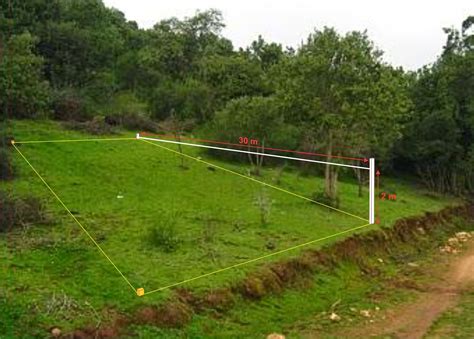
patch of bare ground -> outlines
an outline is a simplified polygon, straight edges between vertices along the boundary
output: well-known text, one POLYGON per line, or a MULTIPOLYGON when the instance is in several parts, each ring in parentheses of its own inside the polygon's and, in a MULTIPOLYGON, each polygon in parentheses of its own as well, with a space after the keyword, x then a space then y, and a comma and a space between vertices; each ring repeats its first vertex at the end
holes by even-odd
MULTIPOLYGON (((415 290, 419 293, 416 301, 399 305, 394 308, 380 312, 376 319, 371 319, 372 322, 334 333, 334 337, 387 337, 408 339, 423 338, 435 321, 446 311, 457 306, 461 293, 467 289, 474 289, 474 240, 470 234, 461 231, 448 240, 447 244, 441 248, 441 254, 435 265, 426 268, 424 274, 433 276, 432 282, 424 286, 417 283, 415 290), (445 249, 449 246, 450 250, 445 249)), ((307 337, 318 337, 316 333, 310 333, 307 337)), ((402 286, 406 288, 411 286, 402 286)))

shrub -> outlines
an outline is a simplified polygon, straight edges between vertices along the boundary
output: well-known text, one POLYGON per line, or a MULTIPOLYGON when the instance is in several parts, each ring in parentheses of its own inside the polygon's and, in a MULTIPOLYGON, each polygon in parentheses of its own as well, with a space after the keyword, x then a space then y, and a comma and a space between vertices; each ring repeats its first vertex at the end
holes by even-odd
POLYGON ((53 106, 54 118, 60 120, 71 120, 82 121, 86 120, 87 116, 87 112, 85 100, 82 96, 77 90, 71 88, 67 88, 61 90, 54 93, 53 100, 53 106))
POLYGON ((147 105, 138 98, 131 91, 124 91, 115 95, 111 105, 108 105, 105 111, 106 116, 105 120, 108 124, 116 126, 122 126, 128 129, 135 130, 139 130, 151 132, 157 132, 157 126, 146 112, 147 112, 147 105))
POLYGON ((330 199, 332 198, 326 196, 323 192, 317 192, 312 195, 311 199, 315 201, 332 207, 339 208, 340 204, 340 200, 338 196, 336 199, 330 199))
POLYGON ((111 125, 105 121, 105 117, 97 116, 91 120, 83 122, 75 121, 68 121, 63 124, 66 128, 77 130, 97 135, 112 134, 116 132, 115 128, 111 125))
POLYGON ((105 122, 112 126, 122 126, 127 129, 131 130, 135 130, 151 132, 157 132, 158 128, 156 123, 145 113, 132 112, 121 114, 109 115, 105 117, 105 122))
POLYGON ((260 213, 260 218, 261 226, 265 226, 268 224, 271 211, 271 209, 273 202, 267 193, 264 189, 262 189, 255 199, 255 204, 258 208, 260 213))
POLYGON ((149 230, 148 238, 150 243, 154 246, 160 249, 165 252, 174 252, 178 247, 181 241, 176 231, 176 226, 178 222, 178 216, 175 212, 171 214, 166 214, 158 221, 157 225, 152 226, 149 230))
POLYGON ((41 224, 45 224, 50 221, 43 204, 38 198, 34 197, 16 198, 9 194, 3 191, 0 191, 0 211, 1 215, 0 222, 0 232, 5 232, 18 227, 26 227, 34 223, 41 224))

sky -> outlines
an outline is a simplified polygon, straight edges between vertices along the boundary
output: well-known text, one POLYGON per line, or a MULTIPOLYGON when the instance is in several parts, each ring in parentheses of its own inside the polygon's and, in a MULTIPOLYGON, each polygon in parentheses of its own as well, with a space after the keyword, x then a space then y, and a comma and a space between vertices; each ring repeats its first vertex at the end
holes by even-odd
POLYGON ((469 15, 474 15, 474 0, 468 0, 351 0, 293 0, 289 1, 271 0, 175 0, 171 1, 149 0, 103 0, 108 7, 113 7, 123 12, 128 20, 136 21, 141 28, 150 28, 158 21, 172 17, 182 18, 192 16, 198 10, 213 8, 219 9, 223 14, 226 27, 223 31, 223 35, 232 41, 235 47, 246 47, 261 34, 266 41, 280 42, 283 46, 298 47, 314 29, 326 26, 333 27, 341 33, 353 30, 367 30, 370 37, 378 48, 384 51, 384 60, 395 66, 402 66, 408 70, 414 70, 424 65, 434 62, 440 53, 445 42, 443 27, 453 27, 460 28, 462 21, 469 15))

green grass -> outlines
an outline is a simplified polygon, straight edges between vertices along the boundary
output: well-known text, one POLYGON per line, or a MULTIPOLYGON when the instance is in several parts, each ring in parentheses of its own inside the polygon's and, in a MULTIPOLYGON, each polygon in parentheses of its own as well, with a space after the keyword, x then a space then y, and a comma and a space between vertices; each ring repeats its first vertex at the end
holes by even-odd
POLYGON ((472 338, 474 331, 474 291, 472 290, 464 292, 458 305, 441 316, 432 327, 426 337, 429 338, 472 338))
MULTIPOLYGON (((325 208, 219 169, 211 172, 204 163, 186 159, 186 170, 181 167, 181 158, 174 153, 137 140, 91 142, 27 144, 17 146, 134 286, 151 290, 362 225, 367 222, 325 208), (174 219, 173 228, 178 242, 171 251, 164 250, 149 236, 172 214, 174 219), (267 224, 262 225, 260 211, 255 202, 262 193, 272 202, 267 224)), ((139 299, 22 159, 14 153, 14 162, 18 176, 13 182, 0 184, 2 189, 10 190, 17 196, 34 195, 43 198, 55 222, 50 225, 34 226, 5 235, 0 235, 0 261, 9 263, 0 270, 2 308, 8 311, 0 315, 0 329, 14 323, 18 329, 27 328, 34 334, 44 334, 45 329, 54 325, 69 329, 95 322, 96 314, 104 309, 128 312, 143 304, 158 304, 170 295, 169 289, 139 299)), ((383 178, 384 185, 397 195, 397 202, 381 202, 380 207, 382 225, 390 225, 398 218, 436 210, 457 202, 452 199, 428 196, 419 188, 397 179, 383 178)), ((266 168, 257 179, 306 197, 323 188, 323 178, 300 175, 296 167, 290 166, 282 175, 280 183, 275 182, 276 169, 266 168)), ((84 138, 92 136, 61 129, 57 123, 49 122, 15 121, 13 130, 16 141, 84 138)), ((196 290, 204 290, 235 282, 257 267, 261 262, 247 265, 188 283, 186 287, 196 290)), ((367 191, 362 198, 357 196, 357 185, 349 179, 340 183, 341 209, 363 217, 367 216, 368 205, 367 191)), ((248 165, 219 161, 197 148, 183 147, 185 153, 241 174, 248 177, 248 165)), ((297 255, 300 251, 293 251, 264 260, 276 260, 297 255)), ((290 291, 286 298, 304 298, 308 296, 290 291)), ((315 248, 336 240, 331 239, 311 246, 315 248)), ((303 306, 292 319, 304 311, 303 306)), ((132 131, 121 136, 134 136, 132 131)))

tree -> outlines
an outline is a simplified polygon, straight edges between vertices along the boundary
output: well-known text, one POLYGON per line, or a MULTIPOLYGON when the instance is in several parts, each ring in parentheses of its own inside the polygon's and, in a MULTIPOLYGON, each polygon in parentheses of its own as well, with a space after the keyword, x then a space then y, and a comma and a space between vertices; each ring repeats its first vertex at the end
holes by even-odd
POLYGON ((212 88, 218 100, 216 104, 218 109, 223 107, 226 102, 230 100, 245 96, 253 96, 262 94, 264 91, 263 72, 257 61, 250 59, 242 54, 237 54, 230 56, 212 55, 204 57, 199 63, 198 68, 198 78, 212 88))
POLYGON ((461 31, 452 28, 446 29, 447 39, 442 55, 431 67, 425 67, 416 74, 416 80, 413 84, 411 94, 414 104, 414 110, 403 141, 398 149, 398 157, 410 164, 409 169, 416 171, 427 187, 434 191, 445 193, 463 194, 467 191, 472 191, 474 186, 473 148, 474 122, 474 35, 468 32, 474 23, 474 17, 469 17, 463 22, 461 31))
MULTIPOLYGON (((299 49, 294 57, 286 58, 277 72, 277 95, 283 103, 288 116, 287 120, 300 127, 307 145, 314 149, 324 149, 330 161, 337 161, 332 157, 341 155, 341 151, 335 147, 336 142, 355 146, 375 141, 382 135, 391 140, 399 133, 401 120, 408 106, 402 90, 398 96, 400 81, 397 72, 384 65, 381 59, 381 52, 375 48, 365 33, 353 32, 340 36, 334 29, 326 28, 310 35, 306 43, 299 49), (388 136, 384 134, 389 128, 392 132, 388 136)), ((324 196, 331 204, 338 205, 337 183, 339 167, 327 165, 325 169, 325 185, 324 196)))
MULTIPOLYGON (((249 148, 252 151, 264 153, 265 149, 265 145, 279 145, 279 147, 295 147, 298 139, 298 130, 293 126, 286 122, 283 114, 280 110, 276 98, 256 96, 257 97, 244 97, 232 100, 221 111, 217 112, 213 126, 214 139, 232 142, 238 142, 239 138, 244 136, 258 141, 258 148, 249 148)), ((254 174, 259 175, 263 163, 264 155, 249 155, 248 158, 254 174)))
MULTIPOLYGON (((186 131, 192 130, 195 122, 191 119, 187 119, 182 115, 176 112, 172 108, 170 115, 167 119, 162 121, 159 125, 162 130, 172 133, 176 141, 181 142, 181 138, 182 134, 186 131)), ((184 169, 188 169, 185 163, 185 157, 182 149, 182 145, 178 142, 178 149, 180 154, 181 162, 180 168, 184 169)))
POLYGON ((49 101, 49 88, 48 84, 42 77, 43 59, 32 52, 36 41, 37 40, 28 33, 24 33, 19 35, 13 35, 4 46, 0 46, 3 51, 0 63, 0 108, 5 116, 18 118, 33 117, 46 112, 49 101))
POLYGON ((281 44, 273 43, 268 43, 259 35, 257 40, 253 41, 250 47, 245 51, 259 61, 263 69, 266 70, 280 62, 284 56, 284 53, 281 44))

